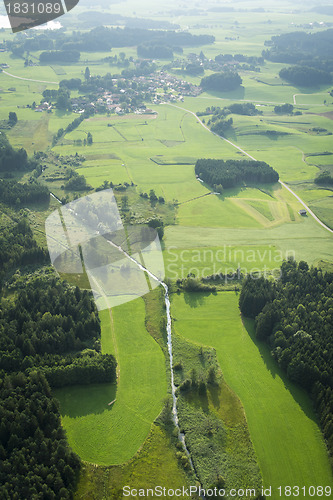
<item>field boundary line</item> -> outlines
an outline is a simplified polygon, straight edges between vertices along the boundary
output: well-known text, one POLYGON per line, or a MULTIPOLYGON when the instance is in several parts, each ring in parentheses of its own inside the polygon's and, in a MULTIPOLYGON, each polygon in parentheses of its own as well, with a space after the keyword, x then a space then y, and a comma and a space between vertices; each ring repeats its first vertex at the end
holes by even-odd
MULTIPOLYGON (((176 105, 167 103, 167 105, 172 106, 187 112, 193 115, 202 126, 211 133, 216 136, 228 143, 240 151, 253 160, 257 161, 255 158, 235 144, 229 140, 224 137, 217 134, 211 131, 208 126, 206 126, 196 114, 192 111, 176 105)), ((328 231, 333 234, 333 230, 323 223, 305 203, 292 189, 288 187, 286 183, 285 183, 279 179, 279 183, 291 193, 302 205, 309 213, 322 227, 328 231)))
POLYGON ((21 80, 34 82, 41 83, 45 83, 58 85, 60 83, 58 82, 44 81, 21 77, 14 75, 3 70, 2 72, 8 76, 21 80))
MULTIPOLYGON (((293 95, 293 104, 296 105, 297 105, 296 101, 296 97, 299 96, 317 95, 327 95, 327 93, 323 92, 316 92, 318 93, 309 94, 301 93, 297 93, 293 95)), ((301 106, 310 105, 312 104, 298 104, 298 106, 301 106)), ((326 105, 324 104, 317 104, 320 106, 326 105)), ((315 103, 314 105, 316 105, 315 103)))

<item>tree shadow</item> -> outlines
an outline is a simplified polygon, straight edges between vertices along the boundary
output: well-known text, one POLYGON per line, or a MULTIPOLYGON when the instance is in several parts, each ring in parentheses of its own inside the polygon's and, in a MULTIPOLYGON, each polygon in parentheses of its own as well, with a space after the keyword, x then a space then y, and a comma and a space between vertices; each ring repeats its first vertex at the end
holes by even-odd
POLYGON ((233 100, 233 99, 237 100, 244 99, 245 93, 245 87, 241 86, 237 88, 237 89, 229 91, 222 92, 216 91, 206 91, 206 93, 210 96, 217 97, 223 99, 228 99, 233 100))
POLYGON ((55 397, 60 403, 60 413, 62 417, 67 416, 71 418, 81 417, 92 414, 100 414, 107 410, 108 411, 112 411, 117 402, 116 401, 111 405, 108 404, 116 399, 117 388, 117 384, 106 383, 101 384, 81 385, 64 387, 64 388, 54 390, 53 393, 55 397))
POLYGON ((210 396, 211 401, 214 407, 214 408, 219 409, 220 407, 220 401, 221 389, 219 385, 210 385, 209 384, 208 389, 210 396))
POLYGON ((186 304, 188 305, 192 308, 196 308, 200 306, 204 305, 205 300, 204 299, 209 296, 212 292, 192 292, 184 291, 184 299, 186 304))
POLYGON ((209 413, 209 404, 208 397, 207 393, 203 394, 198 394, 197 390, 198 389, 194 388, 193 389, 183 394, 184 397, 188 403, 189 404, 197 408, 199 408, 205 413, 209 413))
POLYGON ((57 118, 61 118, 63 117, 72 115, 72 112, 70 111, 66 111, 61 109, 56 109, 55 114, 55 115, 57 118))
POLYGON ((278 365, 272 356, 270 347, 264 342, 259 340, 255 337, 254 320, 242 317, 244 326, 249 336, 258 349, 268 371, 269 371, 273 378, 280 377, 285 387, 290 393, 307 417, 317 423, 318 423, 310 397, 304 389, 290 381, 285 373, 278 365))

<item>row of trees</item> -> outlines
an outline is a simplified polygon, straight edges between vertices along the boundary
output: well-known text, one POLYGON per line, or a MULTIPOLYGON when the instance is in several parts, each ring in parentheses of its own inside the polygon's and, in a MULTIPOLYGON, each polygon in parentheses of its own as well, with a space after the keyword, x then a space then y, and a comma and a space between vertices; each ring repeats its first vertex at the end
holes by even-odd
POLYGON ((255 317, 256 338, 268 341, 272 349, 272 354, 281 368, 285 370, 290 380, 299 384, 303 387, 313 396, 320 418, 321 426, 331 454, 333 450, 333 297, 333 273, 326 273, 316 268, 309 269, 307 263, 301 261, 298 265, 293 261, 283 262, 281 269, 281 279, 275 283, 264 279, 246 278, 240 296, 240 307, 243 314, 247 316, 255 317))
POLYGON ((241 185, 245 183, 274 183, 278 181, 279 177, 278 173, 266 163, 252 160, 230 160, 200 159, 196 161, 195 170, 196 175, 213 187, 221 185, 224 189, 241 185))
POLYGON ((31 203, 35 203, 48 202, 50 195, 49 191, 46 186, 42 186, 36 183, 24 184, 19 183, 13 180, 0 180, 0 201, 8 205, 19 207, 20 206, 31 203))
POLYGON ((230 114, 234 114, 250 116, 258 115, 263 113, 252 103, 235 103, 223 108, 216 106, 207 107, 205 111, 201 112, 202 111, 196 112, 197 116, 212 115, 209 121, 213 122, 220 118, 224 118, 226 116, 230 114))

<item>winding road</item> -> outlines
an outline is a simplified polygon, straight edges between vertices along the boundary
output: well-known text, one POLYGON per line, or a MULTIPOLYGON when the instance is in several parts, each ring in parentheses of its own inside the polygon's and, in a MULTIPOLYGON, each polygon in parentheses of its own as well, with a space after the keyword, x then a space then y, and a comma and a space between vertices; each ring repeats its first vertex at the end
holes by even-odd
MULTIPOLYGON (((168 103, 168 105, 175 107, 181 110, 189 113, 193 115, 200 124, 207 130, 214 135, 218 137, 228 143, 254 161, 258 161, 256 159, 244 150, 229 140, 224 137, 217 134, 209 129, 193 111, 183 108, 183 107, 168 103)), ((333 230, 323 223, 296 193, 288 186, 280 180, 278 182, 292 194, 301 204, 307 211, 323 228, 333 234, 333 230)))

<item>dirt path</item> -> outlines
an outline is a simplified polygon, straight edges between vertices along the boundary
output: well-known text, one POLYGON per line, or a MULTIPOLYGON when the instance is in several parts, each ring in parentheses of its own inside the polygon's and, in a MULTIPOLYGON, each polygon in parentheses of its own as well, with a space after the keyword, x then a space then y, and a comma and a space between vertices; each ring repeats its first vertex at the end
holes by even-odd
POLYGON ((58 82, 54 82, 38 80, 21 77, 14 75, 3 70, 3 73, 10 77, 15 78, 21 80, 34 82, 41 83, 53 84, 57 85, 60 83, 58 82))
MULTIPOLYGON (((296 102, 296 98, 297 96, 308 95, 327 95, 327 93, 317 92, 319 93, 310 94, 298 93, 293 95, 293 104, 295 105, 298 103, 296 102)), ((321 104, 319 103, 315 105, 318 106, 325 106, 325 104, 321 104)), ((297 104, 300 105, 302 106, 306 105, 310 105, 308 104, 297 104)))
MULTIPOLYGON (((257 161, 255 158, 235 144, 227 139, 211 131, 208 126, 205 125, 195 113, 180 106, 175 105, 171 104, 167 104, 187 112, 193 115, 200 124, 207 130, 214 135, 218 137, 228 143, 251 159, 257 161)), ((278 182, 292 194, 302 205, 315 220, 325 229, 331 233, 333 233, 333 230, 323 223, 296 193, 283 182, 280 179, 278 182)))

